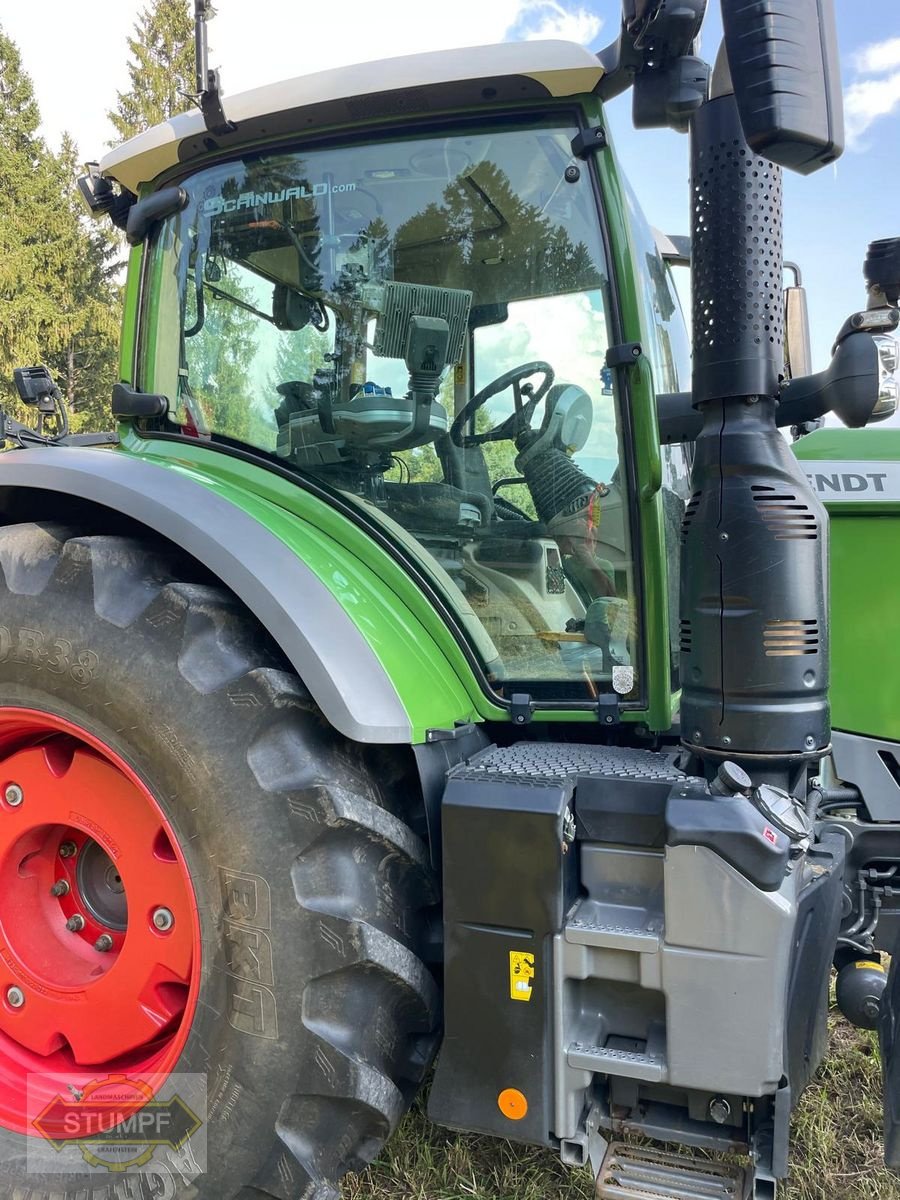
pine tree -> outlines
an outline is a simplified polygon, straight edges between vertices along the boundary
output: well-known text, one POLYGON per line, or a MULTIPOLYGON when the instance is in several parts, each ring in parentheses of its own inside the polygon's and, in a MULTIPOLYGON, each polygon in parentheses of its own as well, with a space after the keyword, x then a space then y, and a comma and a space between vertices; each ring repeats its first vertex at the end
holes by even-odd
POLYGON ((106 114, 123 140, 190 108, 190 101, 185 97, 194 91, 194 60, 193 23, 187 0, 152 0, 151 4, 141 11, 135 25, 134 36, 127 40, 132 59, 129 63, 130 89, 117 94, 117 107, 106 114))
POLYGON ((68 302, 64 303, 59 316, 65 319, 68 337, 60 352, 48 355, 48 364, 66 399, 72 426, 77 429, 110 427, 109 403, 112 387, 118 377, 118 345, 120 321, 119 240, 112 225, 106 220, 95 221, 85 218, 75 190, 75 181, 78 174, 77 149, 69 136, 64 134, 59 164, 63 193, 68 202, 77 248, 65 265, 65 290, 68 302))
POLYGON ((0 29, 0 404, 26 423, 33 423, 35 415, 18 405, 11 375, 15 365, 48 364, 67 394, 79 424, 109 425, 105 415, 115 363, 118 316, 117 290, 110 274, 112 244, 83 220, 72 191, 76 154, 72 141, 65 138, 61 155, 52 154, 38 132, 40 117, 30 78, 25 74, 17 47, 0 29))

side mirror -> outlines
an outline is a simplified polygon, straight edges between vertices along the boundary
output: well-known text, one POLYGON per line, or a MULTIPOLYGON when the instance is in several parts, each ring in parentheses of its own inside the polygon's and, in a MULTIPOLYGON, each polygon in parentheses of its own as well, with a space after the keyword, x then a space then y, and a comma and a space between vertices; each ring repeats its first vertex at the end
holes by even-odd
POLYGON ((806 175, 837 159, 842 152, 844 139, 842 97, 833 0, 756 0, 751 4, 722 0, 722 14, 727 58, 745 140, 755 152, 781 165, 806 175))
POLYGON ((137 202, 129 209, 126 226, 126 239, 131 246, 137 245, 145 240, 153 225, 179 211, 185 207, 188 201, 188 194, 182 187, 174 186, 152 193, 137 202))

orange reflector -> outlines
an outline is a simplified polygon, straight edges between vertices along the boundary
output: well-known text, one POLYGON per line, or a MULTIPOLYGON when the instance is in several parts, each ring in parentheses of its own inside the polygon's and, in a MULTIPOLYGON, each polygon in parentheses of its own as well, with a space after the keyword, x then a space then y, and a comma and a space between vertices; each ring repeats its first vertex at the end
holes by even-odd
POLYGON ((516 1089, 510 1088, 501 1092, 497 1101, 501 1113, 510 1120, 517 1121, 523 1119, 528 1113, 528 1103, 525 1095, 516 1089))

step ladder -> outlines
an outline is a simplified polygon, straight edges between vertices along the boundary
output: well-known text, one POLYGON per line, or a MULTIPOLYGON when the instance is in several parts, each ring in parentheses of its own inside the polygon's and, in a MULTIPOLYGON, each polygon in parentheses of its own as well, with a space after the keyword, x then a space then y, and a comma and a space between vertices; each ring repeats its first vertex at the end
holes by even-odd
POLYGON ((608 1147, 597 1178, 597 1200, 746 1200, 747 1175, 743 1168, 688 1155, 678 1155, 652 1149, 613 1143, 608 1147))

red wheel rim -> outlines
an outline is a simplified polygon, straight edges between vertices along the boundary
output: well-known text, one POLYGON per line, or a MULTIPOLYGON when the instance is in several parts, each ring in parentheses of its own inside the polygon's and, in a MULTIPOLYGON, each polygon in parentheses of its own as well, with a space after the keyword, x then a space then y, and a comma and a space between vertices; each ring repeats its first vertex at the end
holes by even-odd
POLYGON ((60 1084, 40 1078, 62 1073, 84 1088, 110 1073, 128 1073, 157 1089, 172 1071, 184 1047, 196 1006, 200 960, 199 916, 189 873, 173 831, 150 791, 125 761, 100 739, 54 714, 18 708, 0 708, 0 1127, 35 1135, 29 1117, 57 1096, 60 1084))

